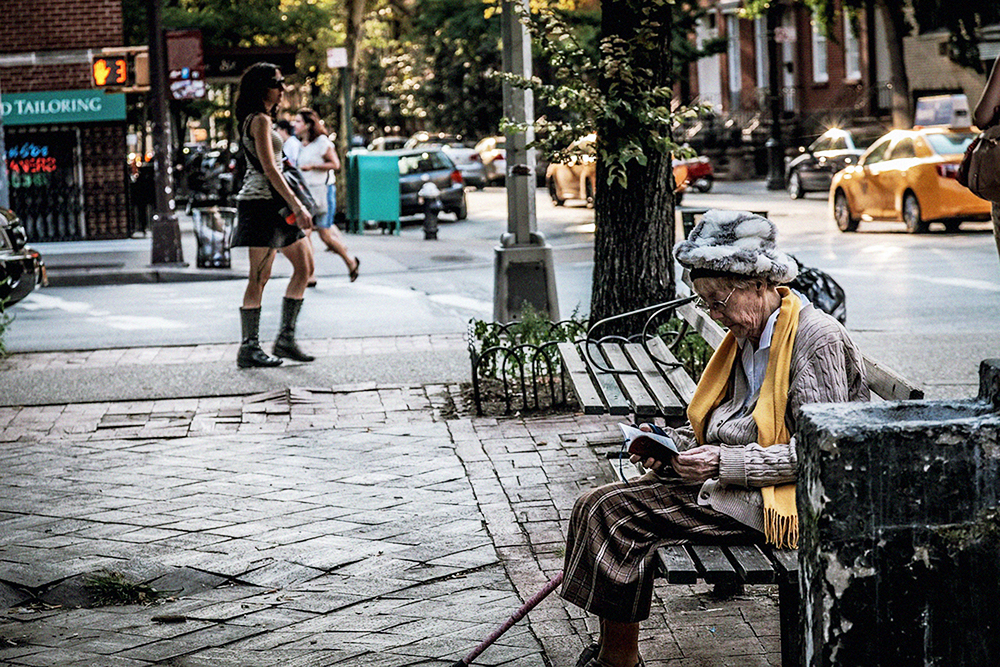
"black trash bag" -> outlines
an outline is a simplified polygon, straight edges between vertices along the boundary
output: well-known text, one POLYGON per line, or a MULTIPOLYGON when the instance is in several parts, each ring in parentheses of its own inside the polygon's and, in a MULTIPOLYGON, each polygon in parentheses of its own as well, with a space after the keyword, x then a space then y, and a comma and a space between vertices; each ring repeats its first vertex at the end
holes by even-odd
POLYGON ((846 324, 846 296, 844 290, 831 276, 819 269, 805 266, 796 258, 792 256, 798 266, 798 274, 795 280, 790 282, 787 286, 803 294, 813 305, 836 318, 841 324, 846 324))

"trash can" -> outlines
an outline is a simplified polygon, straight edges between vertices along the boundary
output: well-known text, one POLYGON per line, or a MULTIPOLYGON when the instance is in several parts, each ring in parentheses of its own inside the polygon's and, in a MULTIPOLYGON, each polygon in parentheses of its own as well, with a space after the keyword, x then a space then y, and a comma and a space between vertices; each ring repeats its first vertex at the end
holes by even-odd
POLYGON ((197 244, 197 267, 202 268, 231 268, 231 242, 236 219, 236 209, 224 207, 193 208, 192 213, 197 244))
POLYGON ((348 231, 361 233, 364 221, 377 221, 390 225, 394 234, 399 234, 400 222, 399 156, 393 152, 384 153, 361 151, 351 151, 347 157, 347 174, 348 194, 347 205, 348 231))

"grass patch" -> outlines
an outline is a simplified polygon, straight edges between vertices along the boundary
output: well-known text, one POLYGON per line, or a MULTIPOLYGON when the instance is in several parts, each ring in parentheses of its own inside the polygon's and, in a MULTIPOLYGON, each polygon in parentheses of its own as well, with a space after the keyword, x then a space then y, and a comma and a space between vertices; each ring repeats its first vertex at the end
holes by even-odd
POLYGON ((152 604, 162 595, 149 585, 130 581, 122 574, 115 572, 98 572, 87 577, 85 587, 92 599, 94 606, 102 606, 144 604, 152 604))

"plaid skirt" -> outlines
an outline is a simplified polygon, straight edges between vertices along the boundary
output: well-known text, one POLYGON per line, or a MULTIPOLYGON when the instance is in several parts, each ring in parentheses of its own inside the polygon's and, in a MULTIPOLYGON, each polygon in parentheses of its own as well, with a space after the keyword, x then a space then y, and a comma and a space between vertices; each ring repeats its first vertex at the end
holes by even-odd
POLYGON ((568 601, 602 618, 621 623, 639 622, 649 617, 655 571, 655 549, 661 546, 687 544, 726 544, 764 541, 764 534, 710 507, 697 505, 697 496, 702 484, 690 484, 677 479, 660 477, 651 472, 635 480, 606 485, 587 492, 576 501, 569 524, 561 596, 568 601))

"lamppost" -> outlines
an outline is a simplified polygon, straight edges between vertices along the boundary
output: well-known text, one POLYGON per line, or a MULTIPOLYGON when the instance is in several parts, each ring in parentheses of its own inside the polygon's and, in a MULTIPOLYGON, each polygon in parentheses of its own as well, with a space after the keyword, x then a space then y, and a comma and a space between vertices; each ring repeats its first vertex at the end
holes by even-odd
POLYGON ((166 97, 166 51, 164 34, 162 28, 162 0, 153 0, 149 5, 149 55, 150 83, 149 104, 153 123, 154 175, 155 208, 152 218, 152 264, 184 264, 179 225, 174 212, 174 194, 172 174, 172 143, 170 133, 169 112, 166 97))
POLYGON ((776 0, 772 0, 767 9, 766 26, 768 57, 768 97, 771 125, 769 137, 765 144, 768 163, 768 171, 766 186, 769 190, 784 189, 785 183, 784 148, 780 126, 782 106, 780 82, 781 56, 776 34, 781 23, 782 6, 776 0))
MULTIPOLYGON (((528 129, 507 134, 506 151, 506 183, 508 214, 508 232, 501 237, 500 246, 495 249, 495 276, 494 317, 497 322, 506 323, 516 318, 526 302, 555 321, 559 319, 552 248, 537 229, 535 189, 536 182, 534 150, 526 147, 535 138, 530 123, 534 122, 533 92, 529 89, 517 88, 505 80, 502 85, 504 116, 515 123, 527 125, 528 129)), ((528 79, 532 77, 531 46, 527 30, 520 20, 520 13, 529 14, 528 0, 504 0, 502 6, 502 51, 503 71, 528 79)))

